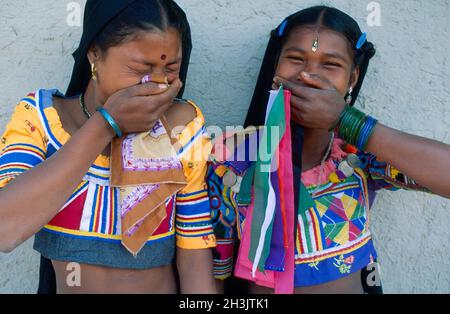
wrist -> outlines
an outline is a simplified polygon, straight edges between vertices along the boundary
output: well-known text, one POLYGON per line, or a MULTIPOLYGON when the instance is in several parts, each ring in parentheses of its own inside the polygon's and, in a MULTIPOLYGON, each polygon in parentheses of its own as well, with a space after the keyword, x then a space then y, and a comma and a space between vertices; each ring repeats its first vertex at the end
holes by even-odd
POLYGON ((337 122, 337 130, 340 137, 347 142, 357 147, 361 151, 366 151, 368 143, 371 137, 378 122, 377 120, 370 116, 365 114, 354 107, 346 106, 346 107, 340 116, 337 122))
POLYGON ((92 116, 87 122, 91 122, 97 126, 97 134, 96 136, 100 138, 107 138, 108 140, 109 141, 113 139, 116 135, 116 134, 113 129, 110 125, 103 117, 100 112, 95 112, 92 116))
POLYGON ((343 117, 347 109, 348 105, 345 105, 345 106, 337 118, 329 129, 330 132, 335 130, 339 125, 340 124, 343 117))
POLYGON ((110 127, 118 137, 122 137, 123 134, 121 129, 109 112, 103 107, 99 106, 96 110, 102 116, 105 121, 110 127))

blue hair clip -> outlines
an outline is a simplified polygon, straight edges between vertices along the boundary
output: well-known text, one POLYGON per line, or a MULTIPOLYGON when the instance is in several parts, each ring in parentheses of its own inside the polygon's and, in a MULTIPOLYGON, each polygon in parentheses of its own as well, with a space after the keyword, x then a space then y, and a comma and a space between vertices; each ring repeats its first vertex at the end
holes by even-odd
POLYGON ((367 39, 367 35, 364 31, 360 37, 356 45, 356 49, 361 49, 361 48, 365 43, 367 39))
POLYGON ((278 34, 280 37, 284 35, 283 34, 287 25, 288 21, 286 20, 285 19, 279 27, 279 32, 278 34))

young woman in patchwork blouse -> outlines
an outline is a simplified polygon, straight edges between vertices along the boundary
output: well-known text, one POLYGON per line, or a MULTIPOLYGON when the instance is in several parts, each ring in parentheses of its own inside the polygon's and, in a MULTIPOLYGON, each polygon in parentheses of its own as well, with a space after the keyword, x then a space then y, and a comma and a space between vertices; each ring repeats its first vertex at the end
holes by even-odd
MULTIPOLYGON (((218 243, 214 257, 216 278, 225 279, 233 274, 253 282, 251 291, 261 293, 288 291, 302 293, 380 293, 382 288, 370 277, 372 269, 366 270, 377 258, 370 231, 370 211, 377 189, 395 190, 400 188, 432 192, 450 199, 450 147, 442 143, 404 133, 385 126, 353 107, 361 88, 370 60, 375 54, 374 46, 351 17, 335 8, 317 6, 300 11, 286 18, 280 26, 272 31, 246 121, 245 126, 264 126, 271 112, 265 107, 269 100, 269 90, 289 90, 290 100, 292 143, 292 164, 295 207, 295 227, 286 231, 294 233, 292 246, 276 247, 277 214, 263 226, 270 232, 269 241, 263 241, 265 237, 253 238, 254 234, 260 236, 264 231, 254 229, 253 221, 248 219, 250 209, 256 210, 254 191, 258 189, 251 183, 256 179, 254 164, 235 160, 214 162, 208 172, 213 221, 218 243), (287 259, 289 250, 294 250, 292 262, 295 266, 289 279, 281 283, 282 273, 288 271, 289 266, 286 261, 277 268, 274 261, 287 259), (254 273, 255 256, 261 257, 265 247, 262 243, 269 244, 269 256, 263 261, 263 270, 254 273), (275 256, 277 247, 281 255, 275 256), (291 283, 292 289, 283 287, 291 283)), ((234 292, 239 286, 233 280, 229 284, 234 292)), ((288 178, 281 178, 277 184, 282 186, 288 178)), ((219 142, 214 150, 221 150, 219 142)))

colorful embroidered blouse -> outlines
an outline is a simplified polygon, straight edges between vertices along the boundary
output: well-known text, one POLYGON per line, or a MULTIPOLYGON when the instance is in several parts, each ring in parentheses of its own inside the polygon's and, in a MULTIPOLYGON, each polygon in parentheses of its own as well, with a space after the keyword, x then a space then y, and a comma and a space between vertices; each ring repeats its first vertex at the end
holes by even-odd
MULTIPOLYGON (((370 231, 370 210, 377 190, 382 189, 396 190, 400 188, 427 191, 387 163, 377 161, 375 156, 368 153, 353 151, 359 157, 361 164, 352 175, 335 184, 328 179, 348 153, 344 141, 336 139, 332 147, 331 153, 322 170, 318 167, 302 173, 302 181, 313 198, 315 206, 298 214, 297 227, 295 239, 295 275, 294 282, 296 287, 316 285, 339 279, 364 268, 377 258, 370 231), (318 182, 319 172, 323 174, 318 182)), ((213 210, 213 223, 217 238, 217 245, 214 256, 214 272, 217 279, 224 279, 232 275, 233 261, 233 246, 236 239, 240 239, 245 225, 245 215, 250 200, 244 200, 229 187, 223 184, 224 174, 228 171, 233 171, 237 177, 246 180, 245 172, 225 162, 212 164, 208 171, 208 179, 210 199, 213 210)), ((241 181, 241 193, 246 183, 241 181)))
MULTIPOLYGON (((95 161, 67 202, 55 217, 35 235, 34 248, 47 258, 65 261, 71 261, 120 268, 143 269, 170 264, 174 256, 175 246, 187 249, 198 249, 214 247, 215 241, 211 221, 211 215, 205 178, 207 168, 206 161, 193 161, 193 150, 210 146, 210 141, 205 129, 203 116, 198 107, 191 103, 195 107, 199 123, 190 122, 178 137, 180 148, 177 154, 182 164, 187 183, 186 187, 166 200, 167 216, 149 238, 145 246, 135 259, 121 244, 121 226, 118 199, 118 188, 110 187, 110 164, 109 157, 100 155, 95 161)), ((19 175, 45 161, 68 141, 70 136, 63 128, 56 110, 52 105, 53 96, 64 97, 58 90, 38 90, 20 101, 1 139, 0 150, 0 189, 19 175)), ((42 191, 43 198, 50 191, 42 191)))

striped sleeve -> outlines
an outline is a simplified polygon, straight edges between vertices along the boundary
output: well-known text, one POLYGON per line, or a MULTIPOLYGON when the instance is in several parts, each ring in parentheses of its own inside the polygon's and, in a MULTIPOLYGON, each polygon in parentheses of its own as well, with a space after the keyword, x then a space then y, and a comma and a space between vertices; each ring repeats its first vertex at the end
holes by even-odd
POLYGON ((44 137, 45 137, 35 105, 34 98, 31 94, 19 102, 1 138, 0 145, 0 188, 4 187, 12 180, 21 174, 42 162, 45 158, 45 152, 46 148, 44 137))
POLYGON ((395 191, 400 189, 426 192, 430 192, 414 180, 404 174, 388 163, 377 160, 376 156, 372 154, 363 152, 357 152, 363 165, 362 167, 369 176, 369 187, 373 190, 387 189, 385 190, 395 191))
POLYGON ((180 149, 178 153, 183 166, 184 172, 187 179, 187 186, 177 194, 176 203, 176 231, 177 247, 185 249, 201 249, 215 247, 216 241, 213 230, 211 216, 211 211, 205 178, 207 169, 207 161, 211 149, 211 145, 209 137, 206 132, 204 124, 204 119, 196 106, 197 112, 197 118, 187 126, 181 134, 179 138, 180 149))

